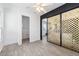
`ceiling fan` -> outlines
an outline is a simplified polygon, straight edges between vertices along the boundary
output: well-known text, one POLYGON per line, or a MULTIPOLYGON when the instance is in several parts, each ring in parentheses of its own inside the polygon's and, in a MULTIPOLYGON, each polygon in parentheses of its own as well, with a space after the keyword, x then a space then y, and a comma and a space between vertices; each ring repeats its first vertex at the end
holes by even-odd
POLYGON ((33 5, 33 7, 36 11, 40 13, 41 12, 46 12, 45 6, 46 7, 47 7, 52 4, 46 3, 37 3, 33 5))

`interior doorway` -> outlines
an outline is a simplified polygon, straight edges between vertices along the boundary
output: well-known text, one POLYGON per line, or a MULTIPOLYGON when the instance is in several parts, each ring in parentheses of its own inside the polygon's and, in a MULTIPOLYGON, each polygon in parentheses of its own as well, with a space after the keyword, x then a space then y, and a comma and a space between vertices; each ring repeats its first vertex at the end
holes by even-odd
POLYGON ((47 26, 48 22, 46 17, 45 19, 42 19, 42 39, 46 41, 47 41, 47 37, 48 29, 47 31, 48 27, 48 24, 47 26))
POLYGON ((27 41, 28 43, 30 38, 29 36, 30 36, 29 30, 30 32, 30 18, 27 16, 22 16, 22 43, 27 41))

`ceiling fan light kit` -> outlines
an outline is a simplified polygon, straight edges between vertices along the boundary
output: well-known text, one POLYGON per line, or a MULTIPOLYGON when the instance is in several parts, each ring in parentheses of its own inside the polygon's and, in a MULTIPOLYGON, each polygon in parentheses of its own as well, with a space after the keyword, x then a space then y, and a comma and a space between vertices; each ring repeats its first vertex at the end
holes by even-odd
POLYGON ((46 6, 46 5, 42 3, 39 3, 33 6, 37 12, 45 12, 44 6, 46 6))

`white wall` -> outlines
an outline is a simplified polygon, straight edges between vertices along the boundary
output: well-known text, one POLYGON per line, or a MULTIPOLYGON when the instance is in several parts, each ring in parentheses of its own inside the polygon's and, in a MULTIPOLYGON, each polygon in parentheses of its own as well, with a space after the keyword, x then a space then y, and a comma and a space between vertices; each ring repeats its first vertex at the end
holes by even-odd
POLYGON ((3 33, 4 27, 4 11, 2 7, 0 7, 0 47, 3 42, 4 32, 3 33))
POLYGON ((18 35, 18 22, 17 15, 18 15, 16 10, 10 9, 11 8, 6 8, 4 14, 5 12, 5 33, 4 37, 5 35, 4 39, 4 43, 5 45, 8 44, 17 43, 18 35))
POLYGON ((30 29, 29 24, 30 26, 29 19, 30 21, 29 17, 25 16, 22 16, 22 39, 26 39, 29 38, 30 33, 29 32, 30 29))
MULTIPOLYGON (((20 12, 19 13, 21 12, 21 15, 24 15, 30 17, 30 42, 37 41, 35 40, 40 40, 40 16, 36 14, 33 12, 31 11, 33 10, 24 9, 20 9, 20 12)), ((20 22, 19 23, 21 24, 22 18, 21 19, 20 16, 21 17, 20 15, 19 14, 20 22)), ((20 31, 19 33, 22 33, 22 28, 20 31)), ((21 29, 21 26, 20 24, 19 26, 21 29)), ((21 43, 20 39, 19 42, 21 43)), ((20 36, 21 36, 21 35, 20 34, 20 36)))
POLYGON ((4 37, 5 35, 4 41, 5 45, 8 44, 17 43, 17 41, 19 45, 20 44, 22 43, 22 15, 24 15, 30 17, 30 42, 37 41, 35 40, 40 40, 40 16, 34 13, 30 10, 29 9, 19 8, 13 7, 11 8, 5 8, 5 33, 4 37))

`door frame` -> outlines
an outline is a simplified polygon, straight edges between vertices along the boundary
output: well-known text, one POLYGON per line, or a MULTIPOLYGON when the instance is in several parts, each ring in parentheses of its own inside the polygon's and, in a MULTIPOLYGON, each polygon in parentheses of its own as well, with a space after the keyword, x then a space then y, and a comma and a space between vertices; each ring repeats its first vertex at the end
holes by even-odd
MULTIPOLYGON (((29 27, 30 29, 30 20, 31 16, 28 15, 24 13, 19 15, 19 18, 20 22, 19 20, 20 26, 20 32, 19 39, 16 41, 18 41, 18 45, 22 45, 22 16, 26 16, 29 17, 29 27)), ((30 35, 29 36, 29 42, 30 40, 30 35)), ((30 34, 30 30, 29 29, 29 34, 30 34)))
MULTIPOLYGON (((47 20, 46 27, 47 39, 48 37, 48 18, 44 18, 44 19, 42 19, 42 26, 43 24, 43 20, 45 19, 47 20)), ((43 33, 43 30, 42 31, 43 33)), ((43 39, 43 36, 42 37, 43 39)))
MULTIPOLYGON (((29 18, 29 42, 30 40, 30 17, 28 16, 22 15, 22 18, 24 16, 29 18)), ((23 18, 22 20, 22 28, 23 26, 23 18)), ((23 32, 23 27, 22 29, 22 34, 23 32)), ((23 36, 22 39, 23 41, 23 36)))

